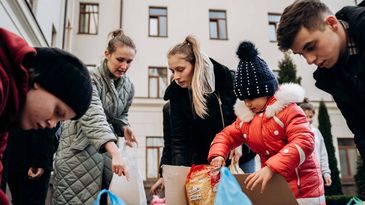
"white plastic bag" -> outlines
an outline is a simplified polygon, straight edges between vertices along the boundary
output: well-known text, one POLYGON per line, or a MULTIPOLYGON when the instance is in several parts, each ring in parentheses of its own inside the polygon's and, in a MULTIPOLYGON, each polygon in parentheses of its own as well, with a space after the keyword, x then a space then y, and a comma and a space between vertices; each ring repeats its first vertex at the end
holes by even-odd
POLYGON ((116 195, 125 201, 126 204, 131 205, 146 205, 147 203, 143 182, 142 176, 138 167, 136 156, 136 147, 134 146, 131 148, 126 145, 124 139, 118 141, 119 149, 122 156, 126 164, 126 168, 129 175, 129 180, 127 180, 125 176, 119 176, 113 173, 113 177, 109 189, 111 191, 116 195))

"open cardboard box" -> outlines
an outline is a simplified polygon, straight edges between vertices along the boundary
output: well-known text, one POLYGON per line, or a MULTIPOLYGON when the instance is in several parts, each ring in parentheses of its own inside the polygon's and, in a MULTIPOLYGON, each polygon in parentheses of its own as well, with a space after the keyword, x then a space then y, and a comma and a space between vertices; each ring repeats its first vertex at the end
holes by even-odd
MULTIPOLYGON (((257 187, 252 191, 245 189, 244 181, 249 174, 234 175, 241 186, 243 191, 250 199, 254 205, 298 205, 298 204, 293 195, 287 183, 282 176, 275 174, 268 184, 264 192, 260 193, 261 187, 257 187)), ((163 165, 163 175, 165 186, 165 197, 166 205, 187 205, 185 190, 185 181, 189 171, 190 167, 163 165)))

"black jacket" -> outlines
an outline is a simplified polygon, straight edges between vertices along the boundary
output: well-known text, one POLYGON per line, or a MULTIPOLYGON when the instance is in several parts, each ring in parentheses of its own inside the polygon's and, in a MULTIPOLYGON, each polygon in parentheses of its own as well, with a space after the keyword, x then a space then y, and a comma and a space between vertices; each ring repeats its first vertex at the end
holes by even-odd
POLYGON ((58 140, 55 135, 57 128, 52 129, 36 130, 24 130, 18 129, 14 130, 9 133, 9 139, 7 148, 9 172, 16 171, 27 170, 31 167, 38 168, 42 168, 46 171, 51 171, 53 167, 53 155, 57 148, 58 144, 58 140))
POLYGON ((162 154, 160 163, 160 167, 159 172, 161 178, 162 176, 162 165, 171 165, 172 163, 171 143, 171 136, 173 136, 171 128, 170 109, 170 102, 167 102, 163 107, 163 132, 164 146, 162 154))
POLYGON ((313 75, 316 81, 316 86, 332 95, 337 105, 345 119, 350 129, 353 133, 355 142, 365 164, 365 128, 364 124, 365 110, 365 34, 365 7, 347 6, 336 13, 336 17, 341 20, 346 21, 349 25, 349 33, 359 50, 359 54, 354 55, 350 55, 347 53, 341 56, 339 60, 333 68, 329 69, 318 68, 313 75))
POLYGON ((215 92, 207 96, 208 116, 204 119, 198 117, 192 109, 192 93, 186 88, 182 88, 174 82, 170 84, 165 93, 164 100, 170 100, 171 118, 171 122, 173 135, 171 138, 171 148, 172 164, 190 166, 193 164, 208 164, 207 158, 211 143, 216 134, 222 130, 226 126, 232 123, 236 118, 233 109, 236 98, 233 92, 233 77, 232 72, 226 67, 211 59, 214 66, 215 82, 215 92), (223 116, 224 126, 222 120, 222 114, 223 116), (221 100, 222 105, 219 104, 221 100))

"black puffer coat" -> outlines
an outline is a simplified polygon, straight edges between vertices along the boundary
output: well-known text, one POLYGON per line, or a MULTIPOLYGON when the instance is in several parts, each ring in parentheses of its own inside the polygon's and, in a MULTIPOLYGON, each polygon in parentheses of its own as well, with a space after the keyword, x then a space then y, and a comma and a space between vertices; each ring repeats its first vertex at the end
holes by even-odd
POLYGON ((192 93, 186 88, 182 88, 174 82, 170 84, 165 93, 164 100, 170 100, 172 133, 174 133, 171 139, 172 164, 189 166, 193 164, 208 164, 207 158, 210 145, 215 135, 219 132, 226 126, 231 124, 236 118, 233 108, 236 98, 233 92, 233 73, 226 67, 211 59, 214 66, 215 82, 215 92, 207 96, 208 116, 204 119, 198 117, 192 109, 192 93))

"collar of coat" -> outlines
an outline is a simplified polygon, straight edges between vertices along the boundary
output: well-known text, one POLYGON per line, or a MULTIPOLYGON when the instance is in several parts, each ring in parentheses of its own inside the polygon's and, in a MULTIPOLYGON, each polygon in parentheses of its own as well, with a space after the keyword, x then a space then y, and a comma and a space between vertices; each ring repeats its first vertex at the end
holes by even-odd
MULTIPOLYGON (((292 83, 283 83, 279 88, 272 97, 268 100, 266 109, 265 110, 265 117, 270 118, 282 110, 288 105, 292 103, 302 102, 304 100, 305 92, 303 88, 300 85, 292 83)), ((235 113, 238 118, 243 122, 250 122, 253 118, 255 114, 245 105, 244 101, 237 99, 237 100, 234 106, 235 113)))

